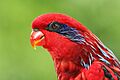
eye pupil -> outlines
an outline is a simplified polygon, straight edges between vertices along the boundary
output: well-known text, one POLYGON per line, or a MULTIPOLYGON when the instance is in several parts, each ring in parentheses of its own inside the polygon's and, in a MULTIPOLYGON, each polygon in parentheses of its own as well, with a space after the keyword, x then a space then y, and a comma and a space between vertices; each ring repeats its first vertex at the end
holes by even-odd
POLYGON ((52 27, 53 29, 57 29, 59 27, 57 25, 53 25, 52 27))
POLYGON ((46 27, 47 30, 56 32, 61 28, 61 24, 57 22, 50 22, 52 23, 48 24, 48 27, 46 27))

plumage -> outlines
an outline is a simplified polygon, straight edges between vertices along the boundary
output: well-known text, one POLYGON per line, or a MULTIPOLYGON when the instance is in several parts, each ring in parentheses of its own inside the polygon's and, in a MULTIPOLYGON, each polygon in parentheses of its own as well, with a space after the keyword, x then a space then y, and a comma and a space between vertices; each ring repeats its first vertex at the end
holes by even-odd
POLYGON ((42 46, 49 51, 53 59, 55 66, 56 71, 58 78, 58 80, 120 80, 120 63, 111 50, 106 47, 94 34, 78 21, 66 15, 58 13, 51 13, 47 14, 41 15, 34 20, 32 24, 32 28, 33 30, 31 34, 30 40, 33 47, 38 46, 42 46))

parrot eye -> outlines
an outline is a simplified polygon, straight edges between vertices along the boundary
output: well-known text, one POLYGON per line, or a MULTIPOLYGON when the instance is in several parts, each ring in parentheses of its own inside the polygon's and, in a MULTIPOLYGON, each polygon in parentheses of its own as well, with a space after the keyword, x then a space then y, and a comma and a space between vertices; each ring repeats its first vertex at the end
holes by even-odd
POLYGON ((33 31, 36 32, 40 30, 38 28, 34 28, 33 31))
POLYGON ((56 22, 51 22, 53 23, 50 23, 46 29, 50 31, 58 31, 56 30, 60 29, 61 25, 60 27, 60 23, 56 22))

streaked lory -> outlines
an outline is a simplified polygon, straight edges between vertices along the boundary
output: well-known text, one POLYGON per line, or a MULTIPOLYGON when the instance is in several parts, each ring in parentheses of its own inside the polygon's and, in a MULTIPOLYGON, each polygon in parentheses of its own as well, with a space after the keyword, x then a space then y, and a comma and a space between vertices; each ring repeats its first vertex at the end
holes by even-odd
POLYGON ((49 51, 54 62, 58 80, 120 80, 120 63, 111 50, 106 47, 92 32, 79 22, 73 18, 69 16, 59 13, 47 13, 49 14, 45 14, 41 15, 34 19, 34 20, 32 23, 32 31, 30 39, 31 43, 33 47, 38 46, 42 46, 49 51))

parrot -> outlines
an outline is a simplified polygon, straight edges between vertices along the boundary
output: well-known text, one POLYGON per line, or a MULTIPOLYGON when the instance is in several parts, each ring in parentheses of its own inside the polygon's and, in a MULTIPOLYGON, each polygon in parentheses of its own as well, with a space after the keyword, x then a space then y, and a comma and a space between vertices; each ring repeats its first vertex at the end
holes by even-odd
POLYGON ((54 63, 55 70, 57 75, 57 79, 60 80, 120 80, 120 63, 118 59, 111 50, 104 45, 98 37, 94 34, 85 26, 77 20, 63 13, 45 13, 47 14, 43 14, 35 18, 32 23, 32 31, 30 35, 30 42, 33 48, 36 48, 37 46, 41 46, 46 49, 49 52, 52 59, 54 63))

